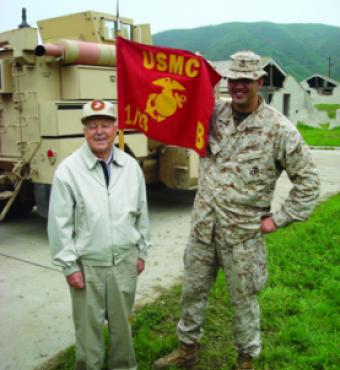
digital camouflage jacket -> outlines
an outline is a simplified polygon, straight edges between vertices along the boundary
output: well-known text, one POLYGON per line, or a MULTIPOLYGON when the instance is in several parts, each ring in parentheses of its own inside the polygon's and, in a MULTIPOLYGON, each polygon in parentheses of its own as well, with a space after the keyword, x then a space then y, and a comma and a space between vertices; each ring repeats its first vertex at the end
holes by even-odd
POLYGON ((275 223, 279 227, 285 226, 294 221, 303 221, 310 215, 316 204, 319 192, 319 178, 309 150, 294 125, 282 114, 262 101, 257 110, 246 118, 238 125, 234 125, 231 103, 219 101, 216 105, 211 119, 207 157, 200 159, 199 188, 195 199, 192 220, 192 236, 206 243, 210 243, 214 226, 217 221, 224 228, 226 243, 235 244, 251 238, 260 232, 260 219, 269 214, 276 182, 282 171, 286 171, 293 185, 286 199, 279 210, 272 215, 275 223))

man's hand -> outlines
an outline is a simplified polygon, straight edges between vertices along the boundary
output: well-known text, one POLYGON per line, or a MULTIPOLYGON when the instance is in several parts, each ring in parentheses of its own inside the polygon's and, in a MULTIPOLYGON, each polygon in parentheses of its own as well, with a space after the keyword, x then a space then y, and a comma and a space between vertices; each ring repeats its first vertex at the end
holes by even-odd
POLYGON ((144 271, 145 267, 145 261, 140 258, 138 258, 136 268, 137 266, 137 270, 138 274, 140 274, 144 271))
POLYGON ((262 234, 271 233, 277 230, 278 227, 276 225, 273 220, 271 216, 270 216, 261 220, 261 227, 260 227, 262 234))
POLYGON ((82 272, 78 271, 66 276, 66 279, 69 285, 74 288, 77 289, 81 289, 85 287, 83 276, 82 272))

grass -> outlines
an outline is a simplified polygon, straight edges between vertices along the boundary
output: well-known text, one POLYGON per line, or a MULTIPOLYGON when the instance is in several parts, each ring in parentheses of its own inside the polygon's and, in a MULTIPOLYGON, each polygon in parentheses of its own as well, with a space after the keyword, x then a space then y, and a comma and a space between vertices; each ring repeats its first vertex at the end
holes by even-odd
MULTIPOLYGON (((256 369, 269 370, 335 370, 340 368, 339 310, 340 300, 340 193, 319 205, 307 222, 294 224, 267 237, 269 269, 269 279, 266 287, 259 296, 262 314, 262 328, 263 352, 256 362, 256 369)), ((145 306, 136 313, 133 325, 135 347, 140 370, 150 370, 150 364, 157 358, 171 351, 177 344, 175 330, 180 314, 180 287, 176 287, 166 292, 152 304, 145 306)), ((231 314, 226 285, 221 272, 211 293, 206 313, 205 334, 202 340, 200 361, 194 370, 227 370, 232 368, 236 357, 231 338, 231 314)), ((74 349, 73 346, 39 369, 41 370, 71 370, 74 359, 74 349)))
POLYGON ((340 104, 316 104, 315 107, 321 111, 325 111, 327 112, 330 119, 334 119, 336 115, 336 110, 339 109, 340 109, 340 104))
POLYGON ((329 130, 327 125, 322 125, 321 128, 317 128, 311 127, 300 123, 296 126, 307 144, 311 146, 319 146, 336 147, 340 147, 340 127, 329 130))
MULTIPOLYGON (((336 147, 340 147, 340 127, 330 130, 328 124, 321 125, 321 128, 316 128, 305 125, 303 122, 299 122, 297 126, 298 129, 307 144, 311 146, 319 146, 336 147)), ((314 106, 321 111, 326 111, 330 119, 334 119, 336 115, 336 110, 340 108, 340 104, 318 104, 314 106)))

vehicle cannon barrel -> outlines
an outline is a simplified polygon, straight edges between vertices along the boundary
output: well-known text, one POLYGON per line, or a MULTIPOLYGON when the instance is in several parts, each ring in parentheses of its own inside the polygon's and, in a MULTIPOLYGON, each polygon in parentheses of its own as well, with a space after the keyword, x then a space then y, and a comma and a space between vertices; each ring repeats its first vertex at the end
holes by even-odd
POLYGON ((100 44, 96 43, 72 40, 61 40, 60 43, 52 44, 48 43, 46 44, 38 45, 35 50, 35 55, 40 56, 45 56, 61 57, 61 64, 78 64, 102 66, 116 66, 116 48, 114 45, 100 44))

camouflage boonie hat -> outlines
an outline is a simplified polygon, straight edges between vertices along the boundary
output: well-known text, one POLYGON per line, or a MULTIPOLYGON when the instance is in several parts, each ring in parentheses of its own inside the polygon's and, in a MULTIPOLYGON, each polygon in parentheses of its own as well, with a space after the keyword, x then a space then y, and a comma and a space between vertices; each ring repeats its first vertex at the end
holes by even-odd
POLYGON ((231 61, 228 69, 225 74, 225 77, 232 79, 240 79, 244 78, 248 79, 257 80, 264 76, 268 73, 261 68, 261 60, 260 56, 249 50, 243 50, 238 52, 230 56, 231 61))

